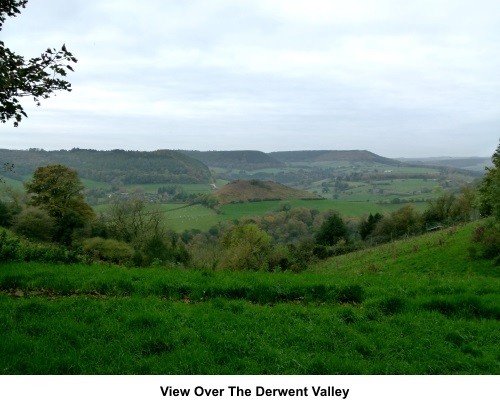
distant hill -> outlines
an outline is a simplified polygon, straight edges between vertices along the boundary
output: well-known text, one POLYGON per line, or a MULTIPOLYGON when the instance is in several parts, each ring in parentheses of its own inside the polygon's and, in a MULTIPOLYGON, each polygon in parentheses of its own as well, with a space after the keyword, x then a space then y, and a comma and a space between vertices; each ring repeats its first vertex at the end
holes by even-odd
POLYGON ((414 164, 430 166, 446 167, 450 167, 484 173, 486 166, 492 166, 492 161, 490 157, 432 157, 430 158, 401 158, 401 161, 407 164, 414 164))
POLYGON ((190 157, 198 160, 211 167, 241 170, 257 170, 265 168, 279 168, 284 166, 283 163, 263 152, 251 150, 229 151, 196 151, 180 150, 180 152, 190 157))
POLYGON ((305 162, 303 163, 326 162, 338 161, 361 162, 367 162, 394 165, 400 163, 399 161, 392 159, 386 158, 365 150, 311 150, 307 151, 292 151, 274 152, 267 154, 280 162, 291 164, 305 162))
POLYGON ((250 180, 239 180, 228 184, 214 193, 221 204, 225 204, 233 202, 271 200, 286 200, 309 199, 320 199, 322 198, 310 193, 302 190, 298 190, 281 184, 270 181, 250 180))
POLYGON ((14 150, 0 149, 0 163, 7 162, 15 164, 15 173, 4 173, 10 177, 20 179, 27 175, 31 175, 38 167, 53 164, 61 164, 75 169, 80 177, 114 184, 177 183, 206 183, 212 181, 210 171, 206 165, 177 151, 167 150, 160 150, 152 152, 127 151, 121 150, 101 151, 75 148, 70 150, 48 151, 39 149, 21 150, 14 150))

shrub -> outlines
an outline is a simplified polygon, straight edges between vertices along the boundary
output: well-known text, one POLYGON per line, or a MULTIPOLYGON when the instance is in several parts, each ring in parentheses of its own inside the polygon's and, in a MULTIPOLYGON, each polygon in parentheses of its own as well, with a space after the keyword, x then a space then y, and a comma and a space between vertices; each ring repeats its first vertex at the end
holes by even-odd
POLYGON ((128 243, 112 239, 105 239, 98 237, 87 239, 83 242, 83 249, 85 253, 94 259, 108 261, 119 264, 130 264, 134 255, 134 249, 128 243))
POLYGON ((492 221, 487 222, 487 223, 476 228, 472 236, 472 240, 478 248, 474 250, 475 256, 477 256, 488 259, 494 259, 498 263, 500 256, 500 223, 492 221))
POLYGON ((51 216, 45 211, 37 207, 28 207, 15 216, 14 218, 12 230, 16 233, 31 239, 42 241, 51 241, 54 234, 55 226, 55 222, 51 216))

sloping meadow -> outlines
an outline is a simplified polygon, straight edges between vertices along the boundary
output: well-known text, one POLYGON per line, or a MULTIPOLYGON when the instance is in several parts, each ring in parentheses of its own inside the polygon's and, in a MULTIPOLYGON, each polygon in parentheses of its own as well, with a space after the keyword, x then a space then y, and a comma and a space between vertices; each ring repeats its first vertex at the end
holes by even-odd
POLYGON ((211 272, 152 269, 132 269, 95 265, 53 265, 30 263, 0 263, 0 373, 5 374, 498 374, 500 370, 500 269, 488 261, 470 259, 467 250, 474 225, 397 242, 325 261, 303 273, 211 272))

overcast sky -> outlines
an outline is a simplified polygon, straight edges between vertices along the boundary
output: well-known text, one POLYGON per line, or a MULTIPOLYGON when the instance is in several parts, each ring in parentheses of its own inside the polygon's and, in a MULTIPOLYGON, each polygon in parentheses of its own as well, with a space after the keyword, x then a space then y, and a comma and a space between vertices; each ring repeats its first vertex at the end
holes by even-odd
POLYGON ((0 124, 0 147, 12 149, 43 148, 48 150, 74 148, 144 150, 169 149, 274 151, 312 149, 365 149, 387 157, 459 156, 491 156, 500 140, 500 4, 498 0, 172 0, 30 0, 22 14, 5 22, 0 37, 10 49, 27 57, 37 56, 48 47, 59 47, 64 43, 79 60, 69 78, 74 90, 46 100, 37 108, 29 97, 23 103, 29 116, 15 129, 11 123, 0 124))

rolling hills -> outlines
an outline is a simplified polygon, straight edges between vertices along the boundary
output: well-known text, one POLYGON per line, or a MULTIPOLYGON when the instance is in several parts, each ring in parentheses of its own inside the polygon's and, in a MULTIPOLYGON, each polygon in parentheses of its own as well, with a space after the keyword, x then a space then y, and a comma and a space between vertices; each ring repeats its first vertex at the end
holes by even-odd
POLYGON ((397 160, 386 158, 365 150, 308 150, 306 151, 286 151, 269 153, 270 156, 281 162, 290 164, 304 162, 310 163, 321 162, 364 162, 377 163, 391 165, 397 165, 401 163, 397 160))
POLYGON ((255 170, 267 168, 277 168, 284 167, 285 165, 268 154, 260 151, 247 150, 231 151, 194 151, 180 150, 180 152, 192 158, 200 161, 210 167, 227 168, 245 170, 255 170))
POLYGON ((30 176, 38 167, 53 164, 60 164, 76 169, 80 177, 92 180, 114 184, 169 183, 207 183, 212 181, 211 173, 206 165, 179 152, 168 150, 158 150, 153 152, 131 151, 120 150, 102 151, 75 148, 70 150, 46 151, 41 149, 19 150, 0 149, 0 162, 9 162, 15 164, 15 172, 4 174, 19 180, 26 176, 30 176))

